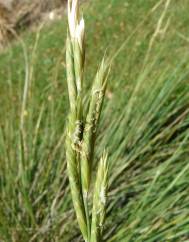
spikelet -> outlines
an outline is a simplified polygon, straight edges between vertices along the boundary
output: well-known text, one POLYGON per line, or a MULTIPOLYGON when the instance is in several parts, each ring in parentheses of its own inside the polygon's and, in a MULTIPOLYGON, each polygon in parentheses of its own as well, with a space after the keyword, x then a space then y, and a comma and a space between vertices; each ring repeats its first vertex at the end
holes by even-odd
POLYGON ((68 32, 66 52, 67 74, 67 79, 70 107, 71 108, 67 125, 66 150, 67 167, 72 197, 73 202, 79 226, 85 241, 87 241, 88 234, 87 229, 87 224, 85 212, 82 195, 82 191, 80 179, 80 146, 82 135, 82 102, 81 98, 78 94, 80 86, 78 86, 78 79, 81 80, 81 74, 83 66, 79 65, 79 67, 76 59, 81 58, 82 50, 77 54, 75 49, 76 43, 79 47, 79 43, 77 39, 81 39, 79 36, 80 33, 77 33, 78 36, 76 40, 76 30, 81 28, 77 21, 78 17, 78 0, 73 1, 68 1, 68 24, 69 28, 68 32))
POLYGON ((105 214, 107 198, 108 177, 107 153, 105 151, 102 156, 99 164, 97 173, 95 186, 94 191, 93 203, 92 218, 91 237, 91 238, 90 242, 97 242, 101 241, 102 237, 105 214))
POLYGON ((95 78, 92 89, 89 110, 86 119, 82 145, 81 162, 81 176, 84 195, 86 197, 89 190, 91 176, 92 165, 93 159, 94 151, 97 129, 98 125, 102 107, 106 88, 107 83, 107 79, 109 72, 109 66, 108 62, 104 59, 103 59, 100 67, 95 78))

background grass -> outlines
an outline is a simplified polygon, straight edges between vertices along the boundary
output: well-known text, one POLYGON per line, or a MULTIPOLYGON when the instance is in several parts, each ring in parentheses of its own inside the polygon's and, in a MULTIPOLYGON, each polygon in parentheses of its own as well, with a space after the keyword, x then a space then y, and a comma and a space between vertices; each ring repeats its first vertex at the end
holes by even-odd
MULTIPOLYGON (((82 6, 86 20, 87 30, 87 52, 85 89, 88 96, 88 87, 94 77, 98 64, 106 49, 111 53, 117 51, 124 42, 126 42, 113 64, 100 127, 100 134, 97 141, 96 161, 100 156, 105 145, 109 149, 110 175, 110 189, 105 238, 106 241, 176 241, 189 241, 189 184, 188 177, 189 173, 188 152, 189 119, 188 50, 189 46, 188 11, 189 4, 187 0, 176 1, 172 0, 163 22, 163 26, 169 23, 166 31, 159 34, 155 40, 148 59, 145 59, 149 44, 163 10, 165 1, 150 15, 150 11, 158 1, 152 0, 127 1, 123 0, 95 0, 82 6)), ((0 154, 0 241, 15 241, 23 242, 30 241, 81 241, 72 206, 66 173, 64 143, 64 125, 67 117, 68 97, 65 76, 65 49, 66 23, 65 19, 48 27, 44 27, 37 33, 23 33, 24 44, 15 43, 0 56, 0 95, 1 113, 0 154), (27 101, 24 107, 24 124, 20 131, 20 119, 23 102, 24 83, 28 83, 27 101), (27 54, 24 59, 23 48, 27 54)))

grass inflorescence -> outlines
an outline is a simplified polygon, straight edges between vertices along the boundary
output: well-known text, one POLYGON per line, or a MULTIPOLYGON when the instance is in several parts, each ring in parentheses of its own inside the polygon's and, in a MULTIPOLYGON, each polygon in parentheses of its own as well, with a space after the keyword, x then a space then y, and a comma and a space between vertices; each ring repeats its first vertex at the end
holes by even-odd
POLYGON ((108 177, 107 172, 107 155, 104 155, 101 159, 96 178, 96 185, 94 188, 94 194, 92 218, 92 228, 91 225, 91 216, 89 206, 89 195, 93 160, 96 136, 100 116, 107 83, 107 79, 109 71, 109 65, 107 60, 103 59, 95 78, 92 88, 89 104, 89 108, 84 113, 84 96, 83 87, 85 55, 85 27, 83 19, 79 20, 79 2, 75 0, 73 1, 68 1, 68 23, 69 27, 67 41, 66 59, 67 65, 67 78, 70 107, 70 112, 67 125, 66 152, 68 174, 73 202, 77 218, 84 240, 88 242, 96 242, 101 241, 104 223, 106 202, 108 177))

